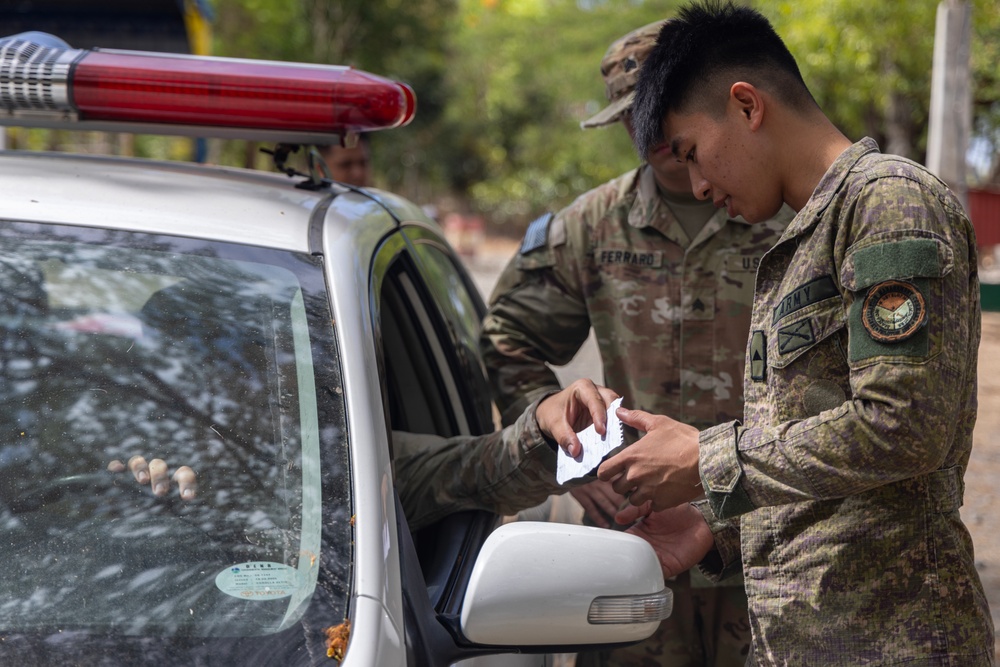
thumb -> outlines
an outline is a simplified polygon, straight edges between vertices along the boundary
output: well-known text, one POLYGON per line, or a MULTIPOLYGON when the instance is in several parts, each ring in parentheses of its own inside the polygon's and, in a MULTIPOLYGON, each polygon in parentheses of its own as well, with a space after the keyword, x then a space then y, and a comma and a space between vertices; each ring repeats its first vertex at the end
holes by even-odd
POLYGON ((629 525, 641 518, 648 516, 652 511, 652 504, 650 500, 639 506, 629 505, 618 512, 615 516, 616 523, 623 525, 629 525))
POLYGON ((625 424, 647 433, 654 428, 656 423, 661 417, 641 410, 619 407, 616 412, 619 419, 625 424))

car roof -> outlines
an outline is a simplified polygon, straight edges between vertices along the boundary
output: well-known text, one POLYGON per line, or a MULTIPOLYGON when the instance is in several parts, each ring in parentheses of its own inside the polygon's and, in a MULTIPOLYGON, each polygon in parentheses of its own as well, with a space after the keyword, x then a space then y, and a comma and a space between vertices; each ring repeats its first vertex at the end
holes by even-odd
MULTIPOLYGON (((372 203, 372 198, 336 185, 318 192, 294 187, 304 179, 252 170, 127 158, 4 150, 0 154, 0 198, 4 219, 118 228, 245 243, 302 252, 308 252, 310 219, 337 192, 372 203)), ((365 222, 365 216, 327 216, 326 223, 343 229, 327 229, 327 233, 360 232, 349 228, 365 222)))

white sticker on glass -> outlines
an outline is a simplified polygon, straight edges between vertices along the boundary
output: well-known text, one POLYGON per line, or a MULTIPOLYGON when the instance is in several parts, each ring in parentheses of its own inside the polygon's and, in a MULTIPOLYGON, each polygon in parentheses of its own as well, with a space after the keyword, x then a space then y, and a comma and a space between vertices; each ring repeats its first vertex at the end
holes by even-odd
POLYGON ((250 561, 231 566, 222 571, 216 576, 215 583, 219 590, 231 596, 243 599, 267 600, 284 598, 292 595, 299 586, 300 576, 296 568, 280 563, 264 561, 250 561))

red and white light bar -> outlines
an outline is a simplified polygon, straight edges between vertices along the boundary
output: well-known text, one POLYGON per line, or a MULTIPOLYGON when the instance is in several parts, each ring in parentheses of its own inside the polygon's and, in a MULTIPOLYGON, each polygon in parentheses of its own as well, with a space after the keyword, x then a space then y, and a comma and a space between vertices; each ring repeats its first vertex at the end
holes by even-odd
POLYGON ((0 40, 0 124, 256 139, 318 144, 344 134, 399 127, 412 121, 416 103, 413 90, 404 84, 348 67, 115 50, 75 50, 47 35, 52 41, 31 39, 40 33, 29 33, 0 40))

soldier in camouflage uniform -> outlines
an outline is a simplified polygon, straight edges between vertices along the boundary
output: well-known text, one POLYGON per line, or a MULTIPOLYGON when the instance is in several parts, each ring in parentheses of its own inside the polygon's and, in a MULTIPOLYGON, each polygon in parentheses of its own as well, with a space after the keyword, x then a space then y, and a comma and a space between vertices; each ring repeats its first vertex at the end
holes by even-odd
POLYGON ((959 513, 975 423, 980 315, 975 238, 969 221, 953 193, 919 164, 881 153, 871 138, 852 143, 832 125, 812 98, 790 53, 764 17, 749 8, 729 4, 685 7, 663 33, 646 63, 632 111, 638 150, 667 141, 688 165, 695 194, 722 203, 751 221, 762 220, 786 203, 799 212, 776 246, 763 257, 757 274, 745 384, 745 417, 691 434, 667 417, 625 412, 619 415, 648 435, 602 464, 599 474, 636 503, 659 510, 632 529, 655 544, 667 574, 698 561, 716 576, 741 568, 746 578, 753 630, 752 665, 993 665, 994 627, 973 558, 973 545, 959 513), (700 480, 708 500, 684 504, 700 480), (706 33, 728 47, 723 52, 703 48, 706 33))
MULTIPOLYGON (((539 395, 560 386, 548 364, 563 365, 572 359, 594 328, 603 363, 604 383, 624 395, 624 405, 673 415, 700 428, 743 415, 742 377, 754 277, 760 258, 775 243, 791 214, 754 227, 692 197, 686 168, 671 155, 668 146, 648 151, 648 163, 584 194, 560 213, 541 217, 529 226, 520 250, 498 280, 484 324, 481 349, 505 424, 539 395)), ((650 641, 609 652, 580 654, 577 665, 743 666, 750 639, 745 593, 739 576, 716 586, 693 571, 668 582, 675 594, 674 612, 650 641)), ((596 127, 623 121, 629 128, 628 114, 637 75, 662 23, 657 21, 613 42, 601 64, 610 105, 581 126, 596 127)), ((619 508, 612 502, 610 515, 619 508)))
POLYGON ((454 512, 471 509, 481 509, 501 514, 512 514, 541 502, 549 495, 563 493, 573 485, 561 486, 555 481, 557 442, 573 455, 579 451, 580 444, 575 434, 593 423, 597 424, 598 432, 604 433, 607 406, 618 396, 613 391, 595 385, 588 380, 579 380, 563 390, 541 398, 529 405, 513 424, 500 431, 480 436, 459 436, 447 439, 435 435, 393 432, 395 485, 411 531, 429 525, 454 512))

